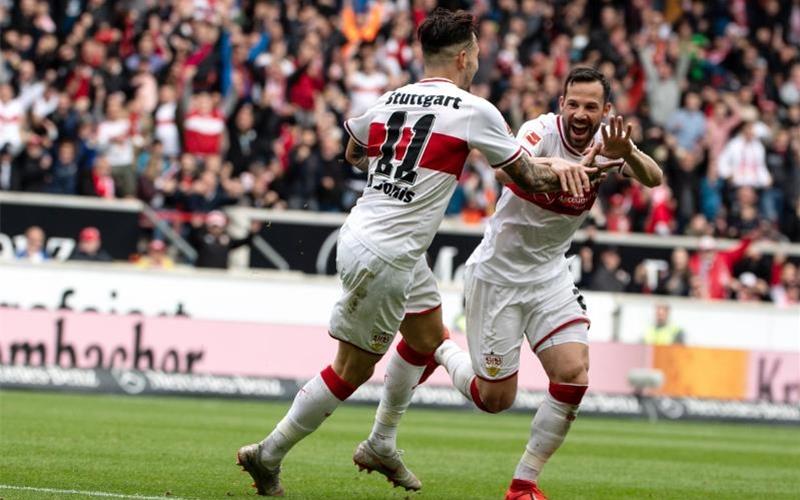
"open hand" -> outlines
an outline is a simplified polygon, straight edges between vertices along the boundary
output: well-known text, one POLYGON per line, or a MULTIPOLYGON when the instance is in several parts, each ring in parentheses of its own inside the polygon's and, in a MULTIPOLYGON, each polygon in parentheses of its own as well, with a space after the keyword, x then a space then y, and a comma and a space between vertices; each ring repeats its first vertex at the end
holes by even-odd
POLYGON ((629 122, 625 127, 623 116, 615 116, 610 119, 608 124, 600 127, 603 139, 603 147, 600 154, 610 159, 619 159, 631 154, 633 147, 630 138, 632 131, 632 126, 629 122))

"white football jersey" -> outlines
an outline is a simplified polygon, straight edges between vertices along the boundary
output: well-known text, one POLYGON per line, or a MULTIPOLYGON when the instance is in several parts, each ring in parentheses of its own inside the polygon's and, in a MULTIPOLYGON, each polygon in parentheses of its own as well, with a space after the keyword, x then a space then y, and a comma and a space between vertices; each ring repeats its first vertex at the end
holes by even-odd
POLYGON ((362 244, 387 261, 403 267, 410 267, 424 254, 434 237, 462 171, 467 156, 472 148, 479 149, 494 167, 499 168, 515 162, 523 152, 498 110, 490 102, 461 89, 447 79, 431 78, 386 93, 363 115, 345 121, 345 128, 353 139, 366 150, 370 161, 367 187, 345 222, 362 244))
MULTIPOLYGON (((484 281, 502 285, 530 285, 548 281, 567 269, 566 254, 575 233, 586 217, 596 198, 599 181, 595 181, 591 191, 577 198, 566 192, 529 194, 512 183, 504 188, 494 213, 487 223, 482 241, 468 260, 468 265, 476 263, 475 276, 484 281)), ((582 160, 582 155, 568 144, 564 135, 561 116, 549 112, 523 124, 516 138, 530 153, 532 157, 558 157, 576 162, 582 160)), ((599 129, 592 141, 603 141, 599 129)))

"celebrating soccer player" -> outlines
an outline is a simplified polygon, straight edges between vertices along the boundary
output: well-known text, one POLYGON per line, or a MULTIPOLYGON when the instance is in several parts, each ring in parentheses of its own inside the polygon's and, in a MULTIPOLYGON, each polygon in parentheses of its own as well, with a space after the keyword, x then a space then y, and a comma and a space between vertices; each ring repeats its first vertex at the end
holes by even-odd
MULTIPOLYGON (((545 499, 536 482, 545 463, 563 442, 588 386, 588 336, 589 320, 583 298, 571 279, 565 256, 575 232, 580 227, 596 198, 602 175, 594 175, 591 187, 576 196, 568 191, 529 194, 501 171, 497 177, 507 185, 487 226, 482 241, 468 260, 465 273, 466 321, 469 353, 463 352, 452 340, 445 340, 435 352, 435 359, 446 368, 456 388, 482 410, 491 413, 503 411, 512 405, 516 396, 520 349, 524 338, 539 359, 550 380, 548 394, 534 417, 528 443, 515 471, 505 499, 545 499)), ((620 117, 609 118, 607 125, 600 125, 611 109, 609 98, 610 84, 599 71, 582 67, 573 69, 567 76, 560 102, 560 114, 546 114, 523 124, 516 138, 536 156, 555 156, 576 162, 584 158, 587 150, 599 151, 598 158, 604 157, 603 169, 611 167, 649 187, 660 185, 662 178, 661 170, 653 159, 638 150, 630 138, 631 126, 620 117)))
POLYGON ((379 471, 395 484, 416 491, 422 484, 404 465, 395 446, 397 423, 410 402, 411 394, 444 335, 437 287, 424 255, 440 223, 470 149, 479 149, 497 169, 502 169, 522 192, 551 192, 568 185, 575 196, 591 186, 590 176, 598 172, 590 156, 581 163, 557 159, 530 159, 510 133, 499 111, 485 100, 467 92, 478 66, 478 48, 473 17, 468 13, 437 9, 421 24, 418 34, 424 53, 425 79, 385 94, 365 114, 344 123, 350 137, 346 155, 348 161, 370 174, 364 193, 342 227, 337 245, 337 265, 344 290, 331 315, 330 336, 339 341, 335 361, 300 389, 285 417, 263 441, 238 449, 238 462, 253 478, 259 495, 283 495, 279 476, 282 459, 295 444, 318 428, 333 411, 372 375, 376 363, 388 349, 398 328, 404 337, 390 361, 372 438, 360 443, 353 458, 360 467, 379 471))

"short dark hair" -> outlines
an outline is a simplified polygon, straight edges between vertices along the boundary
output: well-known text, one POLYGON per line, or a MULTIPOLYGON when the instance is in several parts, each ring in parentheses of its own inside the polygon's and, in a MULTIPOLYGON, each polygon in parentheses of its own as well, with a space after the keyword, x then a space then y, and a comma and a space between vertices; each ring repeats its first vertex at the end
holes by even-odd
POLYGON ((606 77, 598 70, 590 67, 576 67, 571 70, 567 76, 564 84, 563 95, 566 96, 568 87, 574 83, 584 83, 599 82, 602 86, 604 103, 609 101, 610 97, 611 89, 610 83, 606 77))
POLYGON ((418 28, 417 33, 424 55, 436 55, 443 49, 461 43, 472 41, 473 34, 477 35, 474 16, 465 10, 452 11, 439 7, 428 16, 418 28))

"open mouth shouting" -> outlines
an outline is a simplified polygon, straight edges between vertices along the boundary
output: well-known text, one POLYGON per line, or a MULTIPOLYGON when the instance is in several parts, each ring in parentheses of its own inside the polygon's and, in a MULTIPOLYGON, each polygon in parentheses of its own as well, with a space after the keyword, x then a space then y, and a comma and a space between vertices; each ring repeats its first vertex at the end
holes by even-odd
POLYGON ((577 144, 584 144, 588 142, 590 138, 591 128, 591 124, 588 122, 571 122, 569 126, 569 130, 573 140, 577 144))

